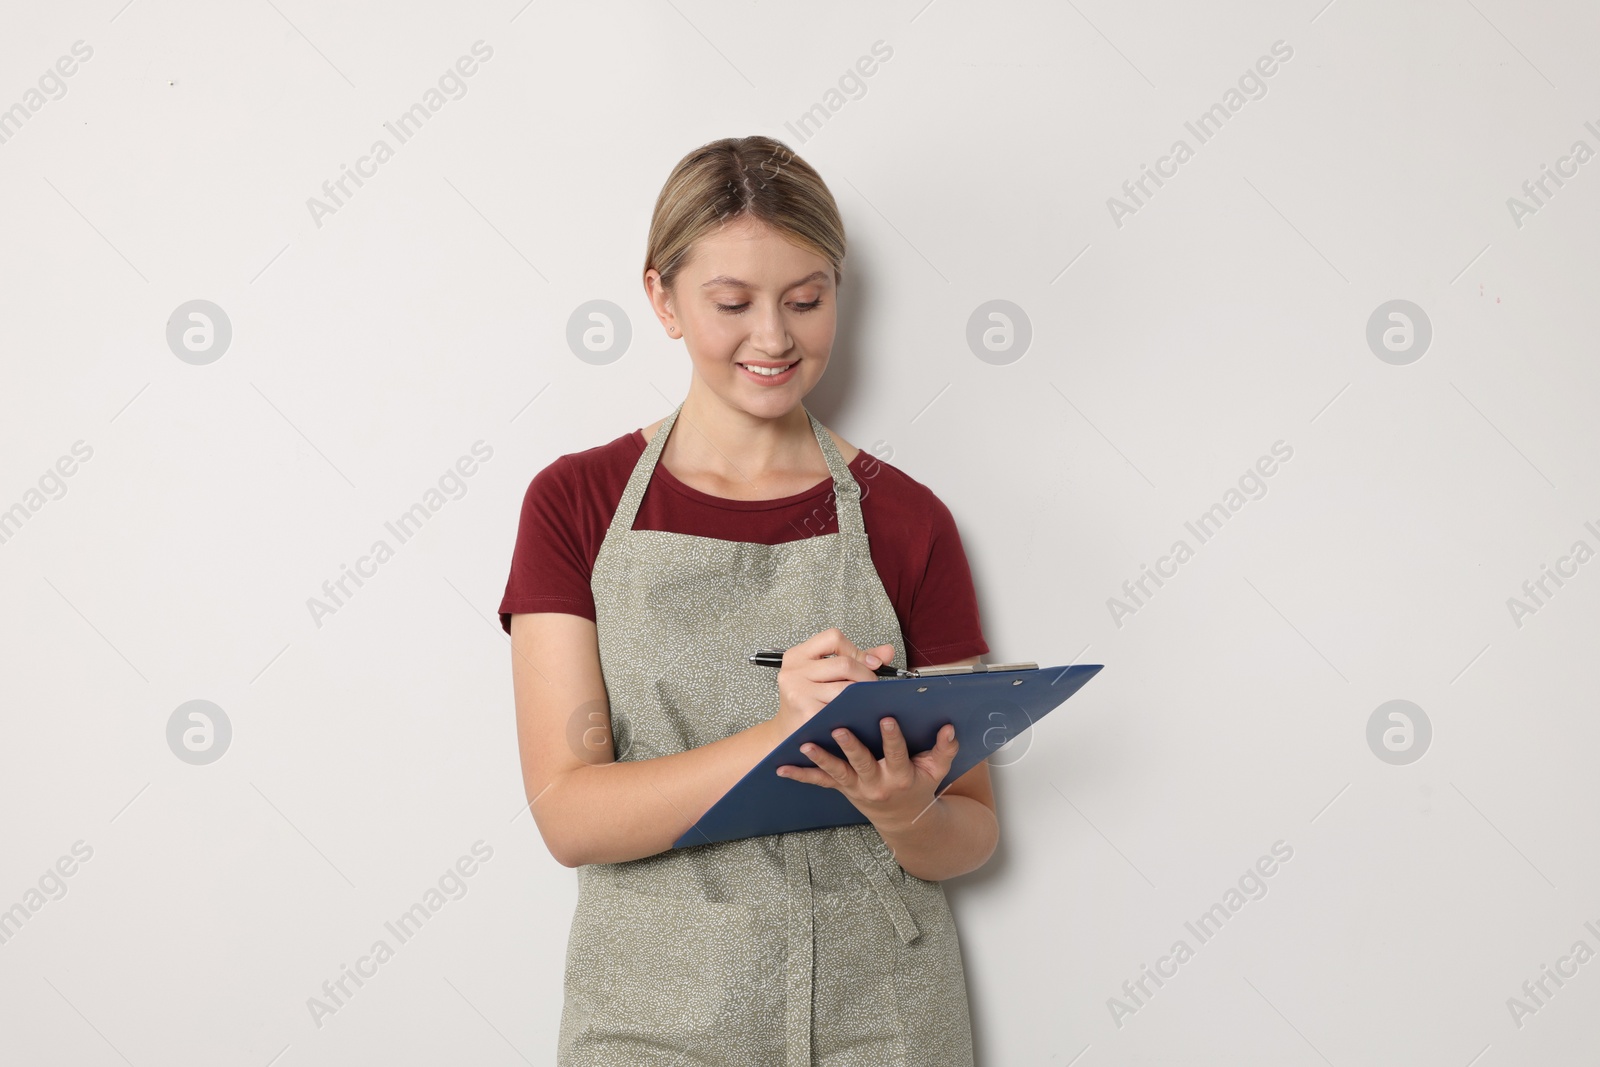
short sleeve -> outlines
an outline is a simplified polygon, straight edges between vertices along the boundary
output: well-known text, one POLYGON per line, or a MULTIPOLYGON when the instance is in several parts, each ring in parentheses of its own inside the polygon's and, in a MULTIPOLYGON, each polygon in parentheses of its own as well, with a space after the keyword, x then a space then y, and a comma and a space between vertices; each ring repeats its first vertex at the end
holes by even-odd
POLYGON ((913 668, 948 663, 987 653, 990 649, 983 635, 971 570, 953 515, 945 504, 929 492, 930 531, 926 567, 912 594, 909 613, 902 621, 903 637, 907 645, 907 666, 913 668))
POLYGON ((536 475, 525 492, 508 580, 499 611, 503 628, 509 633, 512 614, 551 612, 574 614, 594 620, 596 616, 590 580, 593 565, 577 522, 584 513, 576 494, 577 485, 566 456, 560 457, 536 475))

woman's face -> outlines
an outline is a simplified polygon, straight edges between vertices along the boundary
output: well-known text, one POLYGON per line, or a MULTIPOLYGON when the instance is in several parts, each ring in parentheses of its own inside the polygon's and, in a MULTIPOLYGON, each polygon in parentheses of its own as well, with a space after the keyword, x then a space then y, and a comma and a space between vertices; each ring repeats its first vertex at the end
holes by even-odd
POLYGON ((653 303, 665 326, 676 326, 684 338, 697 376, 725 403, 761 417, 774 418, 789 412, 814 388, 827 366, 836 329, 836 288, 828 259, 793 243, 760 221, 745 216, 698 241, 676 279, 673 296, 666 298, 654 269, 646 276, 653 303), (789 366, 776 377, 764 377, 744 366, 789 366))

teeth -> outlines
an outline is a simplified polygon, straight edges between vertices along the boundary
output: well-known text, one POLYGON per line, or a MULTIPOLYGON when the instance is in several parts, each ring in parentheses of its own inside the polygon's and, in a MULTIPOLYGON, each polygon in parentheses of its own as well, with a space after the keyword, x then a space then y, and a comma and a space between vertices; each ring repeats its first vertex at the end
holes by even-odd
POLYGON ((754 373, 766 376, 776 376, 786 371, 793 363, 775 368, 768 368, 758 367, 742 364, 739 365, 754 373))

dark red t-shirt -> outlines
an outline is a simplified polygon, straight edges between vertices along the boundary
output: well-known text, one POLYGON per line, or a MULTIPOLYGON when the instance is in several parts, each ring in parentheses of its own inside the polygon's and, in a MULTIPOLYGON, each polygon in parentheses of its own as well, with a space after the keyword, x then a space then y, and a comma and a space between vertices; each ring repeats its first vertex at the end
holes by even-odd
MULTIPOLYGON (((873 562, 898 617, 910 668, 947 663, 989 652, 981 627, 971 573, 952 514, 933 492, 895 467, 861 450, 849 466, 861 488, 861 507, 873 562)), ((631 473, 648 444, 640 429, 605 444, 559 457, 534 477, 525 494, 509 577, 499 612, 507 633, 512 613, 561 612, 596 619, 591 583, 593 564, 631 473)), ((736 500, 711 496, 684 483, 658 462, 639 509, 633 528, 771 545, 838 531, 831 479, 792 496, 768 500, 736 500)))

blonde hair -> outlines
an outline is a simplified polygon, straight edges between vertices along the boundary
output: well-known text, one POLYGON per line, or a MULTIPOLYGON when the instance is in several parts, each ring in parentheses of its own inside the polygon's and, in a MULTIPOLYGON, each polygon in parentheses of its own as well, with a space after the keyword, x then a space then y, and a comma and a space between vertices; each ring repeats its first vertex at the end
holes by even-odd
POLYGON ((657 269, 668 292, 699 239, 744 216, 756 219, 829 260, 837 286, 841 280, 846 247, 843 223, 831 193, 815 170, 780 141, 759 135, 713 141, 686 154, 671 171, 657 198, 650 225, 644 270, 657 269))

